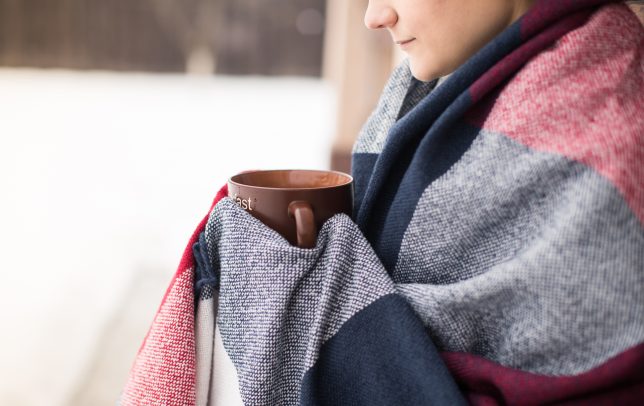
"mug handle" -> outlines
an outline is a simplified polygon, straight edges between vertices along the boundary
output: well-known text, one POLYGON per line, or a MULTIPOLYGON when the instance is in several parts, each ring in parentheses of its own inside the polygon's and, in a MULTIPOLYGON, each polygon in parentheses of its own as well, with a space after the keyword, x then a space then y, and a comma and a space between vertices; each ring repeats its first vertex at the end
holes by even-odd
POLYGON ((317 232, 317 228, 315 223, 313 211, 311 205, 305 201, 294 201, 289 204, 288 209, 289 217, 294 218, 296 223, 297 245, 301 248, 312 248, 316 246, 317 232))

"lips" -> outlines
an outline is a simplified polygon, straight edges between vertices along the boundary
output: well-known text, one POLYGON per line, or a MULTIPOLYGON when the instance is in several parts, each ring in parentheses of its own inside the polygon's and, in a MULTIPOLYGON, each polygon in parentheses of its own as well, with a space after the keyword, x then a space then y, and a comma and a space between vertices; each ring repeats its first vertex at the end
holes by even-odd
POLYGON ((411 43, 416 39, 414 38, 408 38, 410 39, 398 40, 400 41, 395 41, 395 43, 404 48, 405 47, 411 43))

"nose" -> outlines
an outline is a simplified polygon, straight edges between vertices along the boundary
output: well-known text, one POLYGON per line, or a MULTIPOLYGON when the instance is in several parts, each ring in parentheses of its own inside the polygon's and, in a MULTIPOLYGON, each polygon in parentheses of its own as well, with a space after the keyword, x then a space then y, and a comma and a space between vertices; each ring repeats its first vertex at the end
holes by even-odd
POLYGON ((394 9, 386 4, 382 4, 383 0, 370 0, 364 17, 365 26, 370 29, 388 28, 396 24, 398 17, 394 9))

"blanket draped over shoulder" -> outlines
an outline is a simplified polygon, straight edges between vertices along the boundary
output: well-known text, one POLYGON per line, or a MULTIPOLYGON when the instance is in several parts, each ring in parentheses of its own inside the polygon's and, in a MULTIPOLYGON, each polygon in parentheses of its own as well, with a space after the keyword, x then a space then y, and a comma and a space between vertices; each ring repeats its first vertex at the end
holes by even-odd
POLYGON ((121 398, 121 404, 231 404, 238 400, 250 405, 359 405, 491 404, 598 403, 633 404, 644 398, 644 93, 644 28, 624 4, 598 0, 542 0, 439 85, 413 80, 406 61, 395 70, 374 113, 364 127, 354 149, 353 170, 357 197, 354 218, 339 214, 323 224, 315 249, 297 249, 232 202, 221 190, 209 215, 198 227, 135 362, 121 398), (228 365, 235 379, 229 386, 217 371, 228 365), (225 403, 218 394, 232 387, 237 397, 225 403))

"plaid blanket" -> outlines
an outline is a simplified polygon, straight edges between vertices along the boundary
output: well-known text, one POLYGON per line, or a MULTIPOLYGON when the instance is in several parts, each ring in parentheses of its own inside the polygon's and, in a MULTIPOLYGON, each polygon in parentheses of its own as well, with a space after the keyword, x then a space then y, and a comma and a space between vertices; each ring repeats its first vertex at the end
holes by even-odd
POLYGON ((414 81, 405 62, 393 73, 379 104, 362 131, 354 151, 353 172, 356 183, 356 221, 342 214, 331 218, 321 230, 315 249, 296 249, 219 192, 208 215, 197 228, 138 355, 121 398, 121 404, 243 404, 260 405, 319 404, 503 404, 598 403, 635 404, 644 398, 644 166, 644 114, 644 29, 626 6, 599 0, 543 0, 439 85, 414 81))

